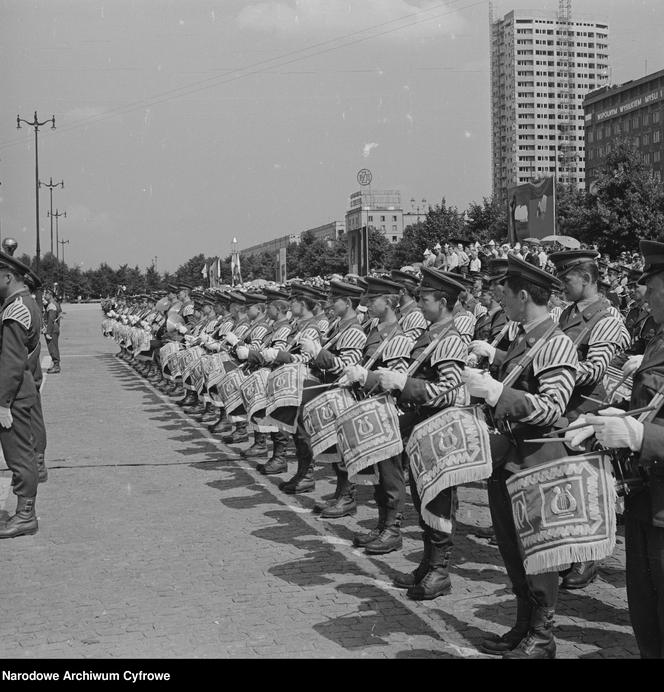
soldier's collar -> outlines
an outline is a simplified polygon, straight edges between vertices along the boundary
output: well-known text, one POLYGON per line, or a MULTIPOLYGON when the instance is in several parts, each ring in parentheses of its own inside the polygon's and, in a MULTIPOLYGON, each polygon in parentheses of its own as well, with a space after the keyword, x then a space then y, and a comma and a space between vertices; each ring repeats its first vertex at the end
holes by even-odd
POLYGON ((449 325, 454 323, 454 316, 446 316, 441 320, 437 321, 433 323, 428 327, 428 331, 433 334, 436 335, 445 330, 449 325))

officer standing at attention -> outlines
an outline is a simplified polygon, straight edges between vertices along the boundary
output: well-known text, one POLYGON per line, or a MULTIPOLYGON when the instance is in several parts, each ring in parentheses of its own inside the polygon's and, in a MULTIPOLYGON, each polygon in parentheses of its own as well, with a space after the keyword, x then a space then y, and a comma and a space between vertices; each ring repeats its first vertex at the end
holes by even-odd
POLYGON ((6 463, 13 475, 13 492, 18 496, 16 513, 0 526, 0 538, 8 538, 37 533, 38 525, 35 510, 35 504, 38 482, 38 469, 32 429, 32 411, 37 399, 37 391, 30 365, 30 357, 40 346, 40 310, 24 282, 24 277, 31 270, 10 255, 0 251, 0 299, 4 300, 0 321, 0 443, 6 463))
POLYGON ((44 292, 45 314, 45 337, 47 344, 48 350, 52 360, 52 367, 47 370, 47 374, 58 374, 61 372, 60 363, 59 342, 60 328, 60 319, 62 311, 60 305, 56 299, 52 289, 48 289, 44 292))
POLYGON ((640 652, 642 658, 664 659, 664 407, 658 396, 664 394, 664 253, 664 243, 644 240, 639 244, 645 260, 644 272, 638 283, 647 287, 645 297, 657 326, 657 333, 647 346, 640 365, 633 375, 634 381, 629 408, 633 410, 651 404, 657 407, 644 420, 628 417, 617 417, 622 411, 612 408, 604 410, 598 416, 590 415, 583 417, 589 426, 567 436, 565 440, 575 447, 594 434, 601 446, 608 449, 630 450, 633 454, 632 465, 641 476, 641 482, 625 498, 626 587, 630 618, 640 652))

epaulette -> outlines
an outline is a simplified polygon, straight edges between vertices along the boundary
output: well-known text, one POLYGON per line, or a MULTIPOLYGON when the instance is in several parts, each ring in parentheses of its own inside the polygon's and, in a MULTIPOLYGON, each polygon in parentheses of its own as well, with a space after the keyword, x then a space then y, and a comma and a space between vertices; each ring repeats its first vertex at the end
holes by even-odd
POLYGON ((27 330, 29 330, 32 323, 31 315, 29 310, 25 305, 21 297, 19 297, 4 310, 2 314, 2 321, 4 322, 10 320, 16 321, 27 330))

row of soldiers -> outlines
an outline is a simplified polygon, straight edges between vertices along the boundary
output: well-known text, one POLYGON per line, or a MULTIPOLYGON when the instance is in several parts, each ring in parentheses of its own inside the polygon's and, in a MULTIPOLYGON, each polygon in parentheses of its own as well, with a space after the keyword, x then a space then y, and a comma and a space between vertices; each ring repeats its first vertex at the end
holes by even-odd
MULTIPOLYGON (((644 478, 643 486, 625 499, 628 600, 632 622, 642 657, 664 657, 664 497, 664 473, 657 444, 663 435, 659 408, 645 424, 613 407, 598 412, 596 403, 606 401, 605 377, 609 367, 619 366, 633 378, 632 409, 664 389, 664 364, 660 327, 664 322, 664 244, 644 241, 645 273, 630 277, 631 302, 623 316, 599 291, 597 254, 589 251, 559 252, 550 257, 558 272, 556 277, 514 256, 496 259, 480 282, 424 266, 421 278, 394 270, 389 277, 367 277, 356 284, 333 280, 326 293, 303 283, 262 292, 194 292, 184 284, 169 286, 168 294, 155 302, 144 300, 108 311, 103 330, 121 343, 121 354, 166 394, 180 397, 177 403, 229 443, 249 442, 249 425, 254 439, 242 455, 261 458, 256 468, 267 476, 288 471, 287 449, 292 438, 298 463, 295 475, 279 484, 284 493, 306 493, 315 490, 315 463, 310 430, 303 424, 301 408, 289 433, 275 420, 226 415, 208 385, 216 376, 209 372, 206 386, 196 386, 160 361, 169 353, 192 353, 200 361, 208 354, 224 354, 217 366, 249 372, 295 363, 307 366, 312 391, 328 383, 354 389, 357 399, 387 392, 398 403, 398 434, 407 440, 417 425, 450 408, 480 402, 495 427, 491 439, 492 472, 487 484, 493 531, 517 601, 516 623, 506 634, 483 641, 482 650, 508 658, 555 658, 553 623, 560 578, 558 569, 528 575, 506 484, 516 472, 585 451, 595 442, 614 449, 629 449, 635 455, 644 478), (576 428, 546 445, 536 441, 576 421, 576 428), (268 458, 268 434, 273 444, 268 458)), ((398 576, 394 582, 414 600, 431 600, 451 592, 449 567, 453 552, 457 498, 455 486, 426 497, 417 482, 421 468, 403 452, 363 468, 373 485, 378 514, 375 528, 353 538, 369 554, 384 554, 400 549, 407 482, 423 534, 422 561, 412 573, 398 576)), ((325 518, 335 519, 357 512, 355 482, 362 479, 338 459, 333 465, 337 481, 333 499, 314 508, 325 518)), ((586 585, 597 575, 595 563, 579 563, 566 570, 570 588, 586 585)))

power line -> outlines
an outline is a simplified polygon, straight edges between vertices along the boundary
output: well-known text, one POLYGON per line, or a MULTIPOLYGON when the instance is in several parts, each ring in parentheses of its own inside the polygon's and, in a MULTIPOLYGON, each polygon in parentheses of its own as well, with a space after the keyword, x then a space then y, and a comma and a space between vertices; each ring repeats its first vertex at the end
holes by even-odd
MULTIPOLYGON (((331 39, 299 49, 268 59, 257 62, 236 70, 239 74, 227 77, 226 75, 208 78, 162 92, 148 98, 111 109, 105 112, 59 128, 59 132, 67 132, 123 114, 144 108, 162 104, 175 99, 236 81, 245 77, 258 75, 275 67, 280 67, 321 55, 400 31, 410 27, 444 17, 485 3, 485 0, 477 1, 450 9, 450 3, 440 3, 414 13, 353 32, 349 34, 331 39), (365 36, 360 35, 418 16, 421 18, 415 21, 365 36), (428 13, 445 6, 445 11, 426 17, 421 17, 422 12, 428 13), (284 61, 284 58, 296 55, 301 56, 284 61), (340 45, 331 45, 340 41, 346 41, 340 45), (265 64, 267 66, 261 69, 253 69, 265 64), (283 61, 276 65, 269 64, 279 61, 283 61), (320 50, 314 50, 324 46, 329 46, 320 50)), ((21 139, 0 143, 0 149, 8 148, 26 141, 21 139)), ((462 0, 452 0, 453 4, 462 0)))

